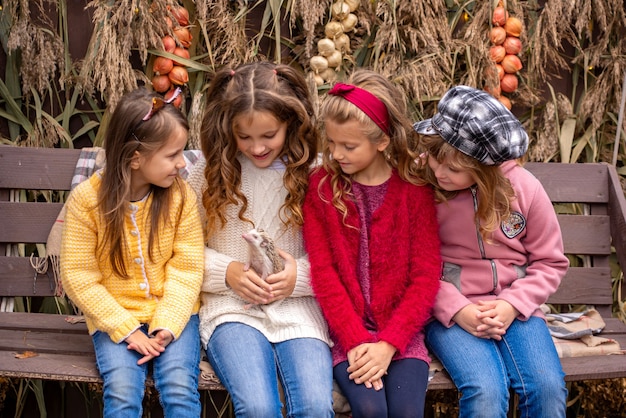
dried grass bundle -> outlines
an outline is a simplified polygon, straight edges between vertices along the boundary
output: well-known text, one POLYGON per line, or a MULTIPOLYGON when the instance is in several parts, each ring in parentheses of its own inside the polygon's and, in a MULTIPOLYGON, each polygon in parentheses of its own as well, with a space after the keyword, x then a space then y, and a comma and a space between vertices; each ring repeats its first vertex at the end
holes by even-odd
POLYGON ((53 0, 6 0, 3 5, 3 12, 14 19, 9 36, 7 46, 10 53, 19 51, 22 64, 19 69, 24 97, 28 99, 31 95, 31 88, 43 96, 58 76, 58 71, 63 69, 65 63, 63 42, 56 32, 54 23, 48 16, 48 9, 56 9, 57 3, 53 0), (38 9, 38 21, 34 21, 31 17, 31 7, 38 9))
POLYGON ((54 122, 48 117, 43 117, 39 123, 33 124, 33 128, 19 144, 27 147, 44 148, 51 148, 60 143, 59 142, 67 139, 67 132, 64 131, 58 123, 54 122))
POLYGON ((584 122, 590 121, 593 129, 598 129, 602 123, 606 121, 607 112, 617 113, 621 95, 622 79, 626 73, 626 40, 623 35, 626 31, 626 11, 622 0, 608 0, 604 2, 587 1, 581 13, 577 14, 575 25, 579 37, 589 42, 583 53, 574 59, 572 62, 588 70, 591 83, 585 95, 581 98, 580 109, 580 120, 584 122))
POLYGON ((447 20, 447 12, 444 2, 433 0, 415 2, 377 2, 377 6, 369 26, 377 26, 375 37, 371 42, 372 50, 370 66, 385 75, 393 78, 396 83, 404 89, 410 100, 422 105, 420 98, 440 95, 449 87, 453 66, 453 52, 457 44, 453 41, 447 20))
MULTIPOLYGON (((480 89, 485 88, 499 90, 500 81, 497 75, 495 64, 489 56, 489 40, 488 36, 493 10, 492 2, 475 3, 470 16, 467 10, 460 9, 457 13, 468 14, 466 23, 460 22, 456 35, 457 45, 455 52, 456 58, 456 67, 453 72, 459 77, 458 84, 466 85, 480 89)), ((462 15, 458 20, 464 20, 462 15)), ((453 85, 453 81, 449 87, 453 85)))
POLYGON ((626 397, 623 396, 626 391, 626 378, 618 378, 616 379, 597 380, 589 381, 573 382, 572 391, 576 396, 571 403, 578 403, 582 410, 575 416, 580 417, 592 417, 619 418, 623 417, 623 413, 626 409, 626 397))
POLYGON ((562 55, 566 43, 577 46, 578 42, 575 33, 568 23, 572 20, 574 15, 580 11, 577 2, 558 0, 544 2, 544 6, 536 20, 534 29, 529 35, 527 41, 528 48, 527 61, 528 73, 532 75, 535 85, 545 82, 550 76, 559 71, 568 68, 568 62, 562 55))
POLYGON ((561 93, 556 93, 556 103, 551 101, 547 102, 535 129, 536 134, 536 138, 531 138, 532 142, 528 152, 528 158, 532 161, 547 162, 553 159, 559 152, 559 131, 560 121, 573 115, 573 108, 569 99, 561 93))
POLYGON ((196 8, 198 16, 198 23, 201 29, 207 56, 203 62, 213 68, 225 65, 234 66, 249 61, 253 54, 253 50, 250 46, 245 30, 245 13, 240 12, 247 10, 247 2, 240 0, 235 1, 229 0, 196 0, 196 8))
MULTIPOLYGON (((604 144, 611 144, 615 129, 609 115, 617 115, 621 94, 622 79, 626 73, 626 41, 623 35, 626 31, 626 11, 622 0, 608 0, 604 1, 588 0, 573 2, 566 0, 551 0, 545 4, 529 37, 528 62, 528 81, 536 86, 543 85, 561 74, 572 75, 572 86, 580 88, 574 91, 572 100, 579 99, 573 102, 571 114, 575 116, 577 123, 577 137, 592 145, 589 151, 595 154, 586 156, 587 160, 598 158, 597 151, 601 154, 607 150, 596 148, 604 144), (571 49, 573 56, 568 58, 564 54, 571 49)), ((546 157, 543 147, 533 153, 534 158, 546 157)), ((538 119, 546 121, 554 119, 551 115, 538 113, 538 119)), ((541 127, 546 126, 544 122, 539 124, 537 146, 540 144, 541 127)), ((551 122, 559 126, 563 123, 563 118, 559 117, 551 122)), ((600 155, 601 160, 611 161, 604 156, 600 155)), ((547 105, 544 113, 551 111, 547 105)))
POLYGON ((123 94, 137 87, 137 77, 130 61, 132 50, 137 49, 143 64, 147 61, 148 49, 153 48, 162 48, 161 38, 167 31, 166 17, 167 13, 167 0, 155 0, 151 3, 140 0, 92 0, 87 7, 93 9, 93 21, 95 26, 86 56, 83 62, 78 81, 78 87, 91 94, 97 89, 108 104, 114 107, 123 94))
POLYGON ((296 28, 299 18, 302 22, 302 26, 304 38, 304 53, 302 57, 302 63, 306 68, 306 63, 315 53, 313 46, 316 36, 322 31, 316 31, 319 25, 323 25, 325 20, 328 16, 328 11, 333 0, 320 0, 312 2, 309 0, 293 0, 291 9, 289 14, 290 18, 290 26, 296 28))

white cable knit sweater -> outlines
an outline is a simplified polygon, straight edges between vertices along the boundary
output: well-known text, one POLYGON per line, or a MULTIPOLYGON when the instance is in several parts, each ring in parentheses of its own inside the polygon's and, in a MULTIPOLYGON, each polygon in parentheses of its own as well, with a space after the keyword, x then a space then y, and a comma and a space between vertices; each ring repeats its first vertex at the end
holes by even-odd
MULTIPOLYGON (((228 322, 239 322, 252 326, 264 334, 268 340, 275 343, 295 338, 312 337, 331 344, 326 323, 310 287, 309 264, 303 245, 301 231, 285 230, 278 214, 287 192, 283 185, 284 164, 277 159, 270 168, 259 169, 246 157, 239 155, 238 159, 242 167, 242 191, 248 199, 248 206, 245 216, 255 222, 255 227, 265 229, 274 239, 277 247, 291 254, 297 261, 297 282, 291 297, 266 305, 257 305, 244 309, 245 301, 234 293, 226 283, 226 270, 231 261, 245 262, 248 257, 248 247, 241 235, 253 227, 238 219, 239 206, 228 205, 226 216, 229 222, 218 233, 209 238, 205 250, 205 269, 201 295, 202 303, 200 311, 200 332, 204 348, 216 326, 228 322)), ((207 187, 204 171, 207 162, 202 158, 193 168, 187 180, 198 196, 201 215, 205 220, 204 209, 201 202, 202 191, 207 187)))

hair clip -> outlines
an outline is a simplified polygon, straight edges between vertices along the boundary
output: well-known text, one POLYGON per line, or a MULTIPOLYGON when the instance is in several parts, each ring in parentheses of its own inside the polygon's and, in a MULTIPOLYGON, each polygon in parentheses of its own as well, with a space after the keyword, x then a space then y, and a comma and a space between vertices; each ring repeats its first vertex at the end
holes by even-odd
POLYGON ((231 77, 234 77, 235 73, 235 71, 231 69, 230 74, 231 77))
POLYGON ((166 100, 160 97, 153 97, 152 102, 152 106, 148 113, 142 118, 142 121, 148 121, 155 114, 161 109, 162 109, 165 104, 170 104, 180 95, 182 91, 178 86, 170 98, 166 100))
POLYGON ((180 87, 176 87, 171 97, 166 100, 160 97, 153 97, 151 102, 152 104, 150 110, 146 114, 134 127, 131 132, 131 134, 136 142, 141 142, 135 133, 136 129, 138 128, 141 123, 149 120, 160 110, 167 104, 171 104, 182 92, 182 90, 180 87))

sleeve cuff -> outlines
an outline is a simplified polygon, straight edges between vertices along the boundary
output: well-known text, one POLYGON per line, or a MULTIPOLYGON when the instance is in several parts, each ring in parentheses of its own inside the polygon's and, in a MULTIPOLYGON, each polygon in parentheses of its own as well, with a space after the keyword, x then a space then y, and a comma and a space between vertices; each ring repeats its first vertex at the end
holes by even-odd
POLYGON ((308 257, 302 257, 297 260, 297 264, 296 281, 292 296, 295 297, 313 296, 313 292, 311 287, 310 276, 310 265, 308 257))
POLYGON ((114 343, 119 344, 123 342, 134 332, 141 327, 141 324, 138 324, 137 321, 133 320, 133 325, 129 324, 124 324, 119 328, 110 334, 109 335, 110 338, 114 343))
POLYGON ((205 248, 205 262, 204 275, 202 287, 202 291, 212 293, 216 293, 228 291, 229 288, 226 282, 226 272, 229 265, 233 260, 232 258, 219 253, 209 248, 205 248))

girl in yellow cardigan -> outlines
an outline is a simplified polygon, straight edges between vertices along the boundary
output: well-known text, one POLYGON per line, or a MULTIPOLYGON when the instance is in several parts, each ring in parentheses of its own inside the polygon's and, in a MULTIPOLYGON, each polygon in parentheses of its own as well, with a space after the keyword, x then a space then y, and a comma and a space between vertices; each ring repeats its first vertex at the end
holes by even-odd
POLYGON ((141 417, 145 383, 149 362, 153 362, 153 377, 166 417, 198 417, 202 412, 197 388, 200 356, 198 321, 199 295, 203 271, 203 234, 194 193, 178 174, 185 165, 183 154, 188 134, 188 122, 175 106, 145 89, 141 88, 125 95, 120 101, 111 117, 105 139, 106 167, 75 188, 68 199, 61 251, 61 278, 68 295, 85 316, 95 349, 97 365, 104 381, 104 417, 141 417))

